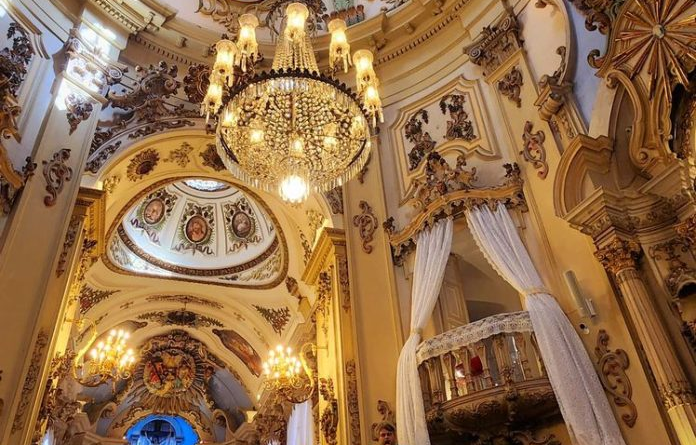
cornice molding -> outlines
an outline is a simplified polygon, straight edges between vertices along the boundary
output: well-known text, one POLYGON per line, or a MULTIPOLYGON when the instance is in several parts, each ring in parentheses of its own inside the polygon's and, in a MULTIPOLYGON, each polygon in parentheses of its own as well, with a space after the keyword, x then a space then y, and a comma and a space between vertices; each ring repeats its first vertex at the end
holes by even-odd
POLYGON ((345 230, 340 229, 324 227, 321 232, 302 276, 302 281, 309 285, 313 285, 317 284, 319 278, 319 274, 330 265, 330 255, 345 254, 346 242, 345 230))

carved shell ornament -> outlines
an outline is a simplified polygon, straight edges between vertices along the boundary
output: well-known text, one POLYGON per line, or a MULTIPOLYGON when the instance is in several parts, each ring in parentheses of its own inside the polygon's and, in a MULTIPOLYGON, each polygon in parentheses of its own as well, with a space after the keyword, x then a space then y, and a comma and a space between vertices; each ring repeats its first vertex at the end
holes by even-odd
POLYGON ((693 31, 695 8, 693 0, 634 0, 624 5, 620 14, 614 22, 607 55, 601 56, 599 50, 593 50, 588 56, 588 62, 594 67, 604 71, 610 68, 624 68, 631 79, 645 71, 649 97, 654 99, 659 89, 667 100, 671 102, 672 88, 675 84, 688 85, 688 73, 693 69, 696 62, 696 35, 693 31))
POLYGON ((135 182, 141 179, 152 172, 159 162, 159 155, 157 151, 153 149, 148 149, 139 153, 131 159, 127 167, 126 175, 130 181, 135 182))

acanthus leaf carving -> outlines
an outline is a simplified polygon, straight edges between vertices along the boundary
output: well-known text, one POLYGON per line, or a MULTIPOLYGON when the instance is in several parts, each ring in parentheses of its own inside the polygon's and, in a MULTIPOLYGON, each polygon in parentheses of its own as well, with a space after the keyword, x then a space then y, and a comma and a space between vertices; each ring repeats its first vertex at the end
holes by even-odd
POLYGON ((176 94, 181 84, 176 78, 179 68, 175 65, 169 65, 162 60, 157 66, 150 65, 148 68, 136 67, 139 78, 131 91, 118 93, 112 91, 108 93, 107 97, 115 108, 119 108, 131 111, 138 122, 152 122, 171 115, 173 111, 171 106, 166 104, 165 100, 176 94))
POLYGON ((337 432, 337 428, 339 419, 338 406, 338 402, 335 396, 333 382, 331 378, 320 378, 320 385, 319 389, 323 399, 328 403, 321 414, 320 421, 320 425, 323 437, 328 445, 335 445, 338 443, 337 432))
POLYGON ((57 196, 61 193, 66 182, 71 180, 73 175, 73 169, 65 163, 70 157, 70 149, 61 149, 54 153, 50 161, 43 160, 43 175, 46 181, 46 191, 50 194, 44 197, 44 204, 49 207, 56 204, 57 196))
POLYGON ((95 108, 87 96, 77 93, 70 93, 65 97, 66 115, 69 125, 69 134, 72 135, 80 123, 88 119, 95 108))
POLYGON ((432 138, 428 132, 424 130, 423 126, 429 122, 429 117, 428 112, 424 109, 420 109, 413 114, 408 120, 404 128, 405 138, 414 145, 408 153, 409 167, 410 170, 414 170, 419 166, 421 162, 428 154, 434 150, 436 143, 432 138))
POLYGON ((14 418, 11 429, 12 434, 19 431, 23 428, 27 411, 34 399, 32 395, 41 377, 41 371, 45 350, 49 341, 48 335, 42 328, 38 334, 33 347, 30 364, 23 383, 20 400, 14 418))
POLYGON ((447 121, 445 139, 449 140, 460 139, 471 141, 476 138, 471 120, 469 118, 468 114, 464 109, 464 105, 466 101, 466 96, 459 94, 448 94, 440 99, 439 106, 443 114, 449 111, 450 120, 447 121))
POLYGON ((470 170, 465 169, 466 163, 465 157, 460 155, 457 159, 456 167, 452 168, 442 156, 436 152, 432 152, 428 156, 423 177, 415 180, 411 192, 405 199, 413 201, 414 207, 421 209, 426 207, 432 202, 442 196, 455 191, 471 189, 477 178, 476 174, 477 170, 474 166, 470 170))
POLYGON ((360 415, 359 408, 359 396, 357 380, 357 371, 355 361, 351 359, 345 363, 345 372, 347 379, 347 408, 350 420, 350 435, 351 445, 361 445, 361 440, 360 415))
POLYGON ((516 104, 517 108, 521 108, 521 88, 523 84, 523 77, 522 73, 516 65, 507 73, 503 77, 497 84, 497 88, 500 93, 516 104))
POLYGON ((61 252, 58 259, 58 263, 56 269, 56 276, 59 277, 64 273, 66 269, 67 259, 71 249, 79 235, 79 229, 83 220, 83 218, 77 215, 73 215, 70 220, 61 252))
POLYGON ((496 24, 489 26, 483 28, 480 35, 474 43, 465 49, 471 60, 475 64, 481 66, 486 76, 490 74, 503 64, 511 55, 521 48, 522 41, 519 37, 519 27, 516 18, 512 15, 505 15, 496 24))

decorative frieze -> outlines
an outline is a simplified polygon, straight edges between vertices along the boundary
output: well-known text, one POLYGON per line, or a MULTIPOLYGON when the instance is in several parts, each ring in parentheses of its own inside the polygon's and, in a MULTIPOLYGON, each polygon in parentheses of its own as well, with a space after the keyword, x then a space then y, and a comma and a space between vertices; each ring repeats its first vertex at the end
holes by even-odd
POLYGON ((69 223, 61 252, 60 252, 56 269, 56 276, 59 277, 65 272, 68 256, 73 246, 79 235, 79 230, 84 217, 73 214, 69 223))
POLYGON ((345 363, 345 368, 347 392, 347 408, 350 420, 350 437, 351 445, 361 445, 361 440, 360 413, 359 408, 359 395, 357 381, 357 373, 355 361, 351 359, 345 363))
POLYGON ((32 395, 41 376, 41 370, 44 357, 45 349, 49 341, 48 335, 42 328, 38 334, 33 347, 30 364, 25 377, 18 405, 11 428, 11 432, 15 433, 23 428, 27 411, 32 403, 35 399, 32 395))
POLYGON ((163 326, 179 326, 191 328, 220 327, 224 327, 223 323, 212 317, 204 316, 185 309, 180 310, 166 311, 157 311, 144 313, 137 316, 138 320, 144 320, 157 323, 163 326))
POLYGON ((43 168, 43 175, 47 184, 46 189, 49 195, 44 197, 44 204, 49 207, 56 204, 57 196, 62 192, 65 182, 70 181, 73 175, 73 170, 65 163, 70 157, 70 149, 61 149, 52 155, 51 161, 42 160, 43 168))
POLYGON ((497 88, 500 93, 511 101, 516 104, 517 108, 521 108, 521 88, 523 84, 523 77, 522 73, 516 65, 508 73, 504 75, 502 79, 498 81, 497 88))
POLYGON ((636 406, 632 399, 632 386, 626 371, 629 366, 629 359, 627 353, 621 349, 617 349, 613 351, 608 349, 609 336, 604 329, 600 329, 597 336, 595 351, 599 373, 600 380, 605 390, 611 395, 611 399, 618 408, 622 411, 621 416, 621 420, 630 428, 634 426, 638 415, 636 406))
POLYGON ((538 178, 545 179, 548 174, 549 169, 547 160, 546 159, 546 150, 544 146, 545 136, 544 132, 540 130, 532 134, 533 124, 531 121, 526 121, 523 134, 523 147, 520 153, 525 161, 531 163, 537 171, 538 178))
POLYGON ((359 206, 362 213, 353 217, 353 225, 359 229, 359 234, 362 241, 362 250, 369 255, 373 250, 373 246, 371 244, 373 240, 375 231, 376 231, 379 225, 378 221, 374 214, 372 207, 365 201, 360 201, 359 206))

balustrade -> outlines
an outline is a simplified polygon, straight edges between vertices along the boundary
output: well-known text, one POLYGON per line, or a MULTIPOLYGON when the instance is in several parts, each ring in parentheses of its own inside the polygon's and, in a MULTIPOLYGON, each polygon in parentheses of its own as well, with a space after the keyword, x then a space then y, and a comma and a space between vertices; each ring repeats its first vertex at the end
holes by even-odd
POLYGON ((431 432, 453 432, 479 435, 484 431, 494 430, 502 425, 526 425, 530 419, 537 420, 557 414, 558 410, 537 345, 530 319, 527 312, 517 312, 495 315, 457 328, 427 340, 419 345, 418 352, 419 373, 425 409, 431 432))

